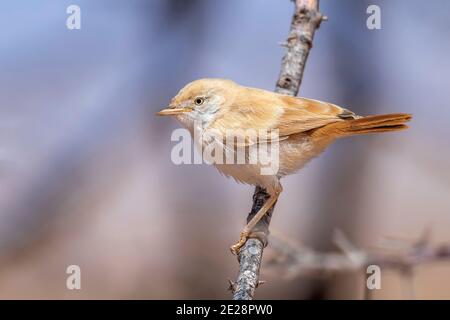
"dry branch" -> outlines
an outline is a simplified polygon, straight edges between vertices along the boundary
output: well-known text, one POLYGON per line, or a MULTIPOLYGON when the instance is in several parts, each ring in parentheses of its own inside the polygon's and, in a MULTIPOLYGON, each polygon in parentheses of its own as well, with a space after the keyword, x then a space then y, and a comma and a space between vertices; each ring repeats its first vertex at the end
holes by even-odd
POLYGON ((402 250, 394 252, 385 252, 373 253, 358 248, 351 243, 341 232, 336 232, 334 239, 334 243, 342 252, 325 253, 321 253, 314 250, 296 245, 289 241, 277 237, 271 240, 273 249, 280 255, 275 259, 269 262, 271 266, 283 266, 288 271, 286 274, 291 277, 306 273, 337 273, 359 271, 365 271, 368 265, 376 265, 383 269, 397 270, 403 275, 411 275, 412 270, 417 266, 429 263, 441 261, 450 261, 450 245, 446 244, 435 246, 430 245, 428 239, 418 241, 402 250))
MULTIPOLYGON (((321 21, 325 18, 319 11, 319 0, 296 0, 294 14, 291 22, 290 31, 287 41, 283 45, 288 49, 283 59, 279 78, 277 82, 275 91, 279 93, 295 96, 298 92, 301 83, 306 62, 309 52, 311 48, 315 31, 320 25, 321 21)), ((241 249, 238 258, 240 265, 239 274, 236 282, 232 284, 233 300, 249 300, 253 299, 255 289, 259 282, 259 275, 263 252, 264 248, 264 244, 258 239, 249 239, 241 249)), ((253 204, 252 209, 246 221, 249 221, 257 213, 269 196, 264 189, 260 187, 256 187, 253 197, 253 204)), ((274 206, 267 213, 265 217, 256 225, 255 230, 262 234, 267 238, 269 234, 269 225, 274 206)))

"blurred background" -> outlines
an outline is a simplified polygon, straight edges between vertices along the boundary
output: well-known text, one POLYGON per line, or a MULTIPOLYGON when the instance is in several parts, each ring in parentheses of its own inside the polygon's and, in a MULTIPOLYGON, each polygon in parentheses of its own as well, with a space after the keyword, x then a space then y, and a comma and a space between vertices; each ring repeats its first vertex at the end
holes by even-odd
MULTIPOLYGON (((294 7, 289 0, 224 0, 20 1, 1 1, 0 7, 0 299, 22 298, 67 299, 115 298, 164 299, 231 298, 226 278, 236 278, 238 267, 235 257, 229 253, 229 246, 235 242, 250 209, 253 188, 225 179, 209 165, 174 165, 170 159, 172 131, 180 126, 174 119, 154 117, 187 82, 204 77, 230 78, 241 84, 273 90, 285 49, 279 45, 287 36, 294 7), (81 30, 66 29, 66 8, 73 3, 81 7, 81 30), (66 267, 73 264, 81 266, 81 290, 66 289, 66 267)), ((450 2, 443 0, 340 1, 322 0, 319 9, 330 18, 317 32, 300 91, 302 96, 333 102, 361 114, 404 112, 415 114, 410 130, 401 133, 356 137, 340 140, 298 174, 283 179, 284 191, 276 207, 270 228, 290 240, 319 251, 337 251, 332 242, 333 229, 341 229, 359 248, 370 249, 384 245, 384 240, 393 237, 407 243, 417 240, 426 228, 431 230, 431 244, 450 243, 450 150, 449 63, 450 2), (368 30, 366 8, 371 4, 380 5, 382 30, 368 30)), ((308 276, 285 277, 284 272, 263 263, 261 277, 268 282, 257 290, 258 299, 361 299, 364 289, 365 273, 349 273, 322 277, 308 276)), ((450 299, 450 263, 440 262, 415 268, 413 283, 417 299, 450 299)), ((382 288, 373 294, 374 299, 404 299, 403 278, 396 272, 382 271, 382 288)), ((265 263, 278 254, 269 246, 264 255, 265 263)))

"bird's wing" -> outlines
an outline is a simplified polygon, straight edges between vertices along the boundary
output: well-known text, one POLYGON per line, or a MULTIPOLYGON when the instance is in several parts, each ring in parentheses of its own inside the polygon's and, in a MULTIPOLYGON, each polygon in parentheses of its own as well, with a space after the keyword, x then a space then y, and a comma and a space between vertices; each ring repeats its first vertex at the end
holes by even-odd
MULTIPOLYGON (((276 129, 278 121, 284 111, 280 103, 274 103, 273 98, 273 93, 268 94, 269 92, 262 90, 250 88, 243 88, 244 92, 236 97, 230 105, 226 107, 209 127, 218 131, 224 136, 231 134, 237 138, 237 146, 248 146, 259 142, 273 140, 274 138, 268 137, 270 130, 276 129)), ((280 136, 275 139, 280 140, 280 136)))
POLYGON ((244 139, 244 145, 250 145, 258 142, 274 140, 274 137, 265 136, 259 132, 274 130, 278 130, 278 136, 277 140, 282 140, 287 139, 290 135, 318 128, 331 123, 348 119, 353 119, 357 117, 354 113, 348 110, 332 104, 315 100, 276 94, 267 91, 256 89, 251 89, 233 101, 233 104, 219 117, 214 122, 211 127, 226 137, 226 132, 231 132, 238 137, 244 134, 246 130, 250 129, 256 131, 258 135, 259 141, 247 136, 244 139))
POLYGON ((279 131, 279 136, 285 136, 318 128, 333 122, 342 121, 349 119, 354 119, 358 117, 352 112, 333 104, 311 99, 286 96, 280 96, 280 100, 282 100, 283 110, 284 111, 278 120, 276 127, 279 131))

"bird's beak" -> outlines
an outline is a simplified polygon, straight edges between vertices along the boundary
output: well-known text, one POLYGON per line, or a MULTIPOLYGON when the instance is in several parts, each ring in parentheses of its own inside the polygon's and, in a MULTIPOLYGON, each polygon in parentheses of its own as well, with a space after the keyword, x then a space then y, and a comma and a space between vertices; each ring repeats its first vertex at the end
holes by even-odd
POLYGON ((175 115, 192 111, 192 109, 188 108, 165 108, 156 113, 156 115, 162 116, 175 115))

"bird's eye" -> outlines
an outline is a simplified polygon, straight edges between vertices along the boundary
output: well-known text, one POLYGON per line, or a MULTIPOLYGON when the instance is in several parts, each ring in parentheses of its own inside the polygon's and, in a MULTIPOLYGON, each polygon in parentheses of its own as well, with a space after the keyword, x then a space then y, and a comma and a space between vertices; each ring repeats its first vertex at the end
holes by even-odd
POLYGON ((204 98, 199 98, 201 97, 195 99, 195 104, 198 105, 198 106, 203 104, 205 100, 204 98))

